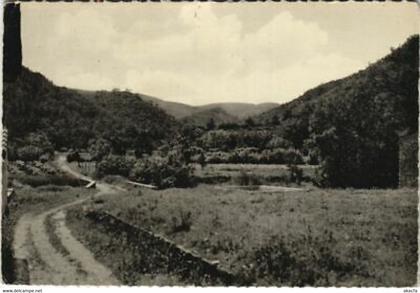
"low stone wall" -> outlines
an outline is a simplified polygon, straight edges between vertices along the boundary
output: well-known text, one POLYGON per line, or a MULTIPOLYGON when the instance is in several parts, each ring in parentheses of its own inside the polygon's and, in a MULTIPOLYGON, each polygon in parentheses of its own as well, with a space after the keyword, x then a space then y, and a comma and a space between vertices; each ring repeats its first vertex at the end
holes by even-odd
POLYGON ((138 265, 143 267, 138 270, 146 270, 151 266, 159 266, 161 273, 175 274, 187 282, 198 286, 204 285, 244 286, 251 285, 252 281, 236 275, 221 268, 216 264, 209 261, 188 251, 165 238, 154 234, 144 229, 129 224, 108 213, 100 211, 90 211, 86 216, 97 224, 102 226, 120 240, 121 245, 127 245, 135 249, 140 261, 138 265))

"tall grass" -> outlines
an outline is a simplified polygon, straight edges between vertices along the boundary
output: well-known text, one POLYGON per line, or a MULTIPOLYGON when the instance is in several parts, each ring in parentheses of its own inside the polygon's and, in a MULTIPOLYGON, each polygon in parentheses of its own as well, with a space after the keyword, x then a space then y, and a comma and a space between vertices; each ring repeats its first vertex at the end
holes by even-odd
POLYGON ((308 285, 321 286, 325 285, 348 286, 412 286, 416 280, 417 264, 417 197, 416 190, 328 190, 314 189, 307 191, 268 193, 252 190, 229 190, 217 189, 212 186, 202 185, 192 189, 169 189, 161 191, 145 190, 139 198, 135 192, 113 196, 105 196, 103 208, 134 224, 165 235, 172 240, 189 249, 196 251, 208 259, 216 259, 220 261, 220 265, 238 273, 242 272, 255 277, 256 285, 308 285), (177 216, 177 224, 181 224, 180 211, 190 211, 192 223, 190 228, 180 233, 173 233, 173 216, 177 216))

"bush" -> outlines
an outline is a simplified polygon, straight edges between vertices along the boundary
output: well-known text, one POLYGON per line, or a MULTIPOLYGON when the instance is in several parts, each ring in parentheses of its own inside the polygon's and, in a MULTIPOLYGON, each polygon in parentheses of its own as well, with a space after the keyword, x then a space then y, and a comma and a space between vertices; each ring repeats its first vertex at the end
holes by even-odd
POLYGON ((135 162, 132 158, 128 158, 124 156, 112 155, 108 155, 101 161, 97 165, 97 172, 96 176, 100 178, 106 175, 120 175, 126 177, 128 177, 132 168, 133 168, 135 162))
POLYGON ((304 164, 303 156, 302 155, 299 150, 293 149, 287 149, 284 155, 285 163, 290 164, 304 164))
POLYGON ((136 181, 157 186, 159 188, 182 187, 190 187, 195 185, 195 179, 193 176, 193 170, 191 166, 181 162, 176 156, 165 157, 165 158, 157 156, 152 156, 139 161, 135 164, 130 174, 130 178, 136 181))
POLYGON ((298 184, 299 185, 300 185, 303 179, 303 170, 296 165, 294 164, 289 164, 288 166, 289 178, 290 182, 293 182, 298 184))
POLYGON ((302 155, 299 150, 293 149, 282 149, 284 148, 267 149, 260 151, 256 148, 238 148, 230 152, 212 152, 207 154, 206 162, 215 164, 222 163, 230 163, 234 164, 238 163, 249 164, 304 164, 304 160, 302 155))
POLYGON ((192 214, 189 210, 189 212, 180 211, 180 214, 179 221, 177 217, 172 217, 172 225, 171 232, 173 233, 180 232, 184 231, 187 232, 191 229, 192 223, 192 214))
POLYGON ((68 153, 67 157, 67 161, 69 162, 80 161, 80 155, 78 151, 72 151, 68 153))
POLYGON ((96 140, 92 138, 89 142, 89 149, 88 151, 92 157, 93 160, 97 160, 99 161, 103 159, 103 158, 111 153, 112 153, 112 147, 111 143, 107 140, 100 138, 96 140))
POLYGON ((239 176, 237 177, 237 181, 239 185, 244 186, 256 186, 261 185, 261 181, 260 180, 255 174, 251 174, 241 170, 239 176))
POLYGON ((292 286, 330 286, 336 284, 336 279, 343 279, 350 276, 367 274, 366 268, 351 259, 341 259, 338 257, 339 253, 335 250, 336 240, 332 238, 331 232, 321 238, 313 237, 310 233, 299 239, 273 239, 266 245, 255 250, 254 255, 256 266, 252 272, 258 278, 264 278, 270 283, 274 280, 281 280, 283 285, 292 286))
POLYGON ((54 149, 51 143, 48 139, 46 135, 42 133, 29 133, 23 140, 15 141, 11 141, 8 147, 9 155, 9 159, 11 160, 34 161, 39 160, 40 157, 44 155, 53 155, 54 149))
POLYGON ((318 157, 314 152, 310 152, 308 155, 307 162, 307 164, 312 165, 319 165, 320 161, 319 163, 319 159, 318 157))
POLYGON ((28 185, 35 187, 51 185, 62 186, 72 186, 76 187, 81 186, 85 186, 86 182, 82 180, 64 175, 38 175, 40 176, 34 175, 14 175, 13 178, 17 180, 23 184, 28 185))
POLYGON ((43 153, 43 151, 41 148, 34 146, 28 145, 30 146, 24 146, 20 148, 17 149, 17 157, 19 160, 26 161, 34 161, 38 160, 43 153))

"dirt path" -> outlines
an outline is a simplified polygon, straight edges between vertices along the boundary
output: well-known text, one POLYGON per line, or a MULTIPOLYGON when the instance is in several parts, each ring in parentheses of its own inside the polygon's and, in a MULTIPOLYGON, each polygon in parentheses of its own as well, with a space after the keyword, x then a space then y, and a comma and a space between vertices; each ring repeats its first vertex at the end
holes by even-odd
MULTIPOLYGON (((90 251, 86 248, 76 239, 72 235, 70 231, 65 224, 65 209, 71 206, 82 203, 88 199, 79 199, 70 203, 64 204, 50 209, 39 214, 35 214, 29 213, 22 216, 18 222, 15 229, 13 247, 16 258, 24 258, 28 260, 30 276, 30 284, 73 285, 119 285, 118 281, 112 274, 110 270, 95 260, 90 251), (55 234, 59 240, 66 253, 60 249, 56 249, 51 242, 48 232, 55 234), (47 231, 46 220, 50 215, 56 227, 54 231, 47 231)), ((110 193, 114 193, 117 191, 115 187, 107 184, 97 183, 98 192, 95 197, 110 193)), ((70 169, 66 163, 65 157, 61 156, 58 159, 58 164, 66 173, 69 169, 74 176, 85 179, 90 179, 70 169)))

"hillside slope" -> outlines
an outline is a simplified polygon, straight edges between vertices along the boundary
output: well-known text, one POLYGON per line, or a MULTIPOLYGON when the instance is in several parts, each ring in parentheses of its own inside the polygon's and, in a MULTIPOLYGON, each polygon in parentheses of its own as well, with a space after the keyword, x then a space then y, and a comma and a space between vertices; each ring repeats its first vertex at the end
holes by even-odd
POLYGON ((252 116, 257 115, 276 107, 279 104, 273 103, 263 103, 259 104, 243 103, 232 103, 228 102, 224 103, 214 103, 197 106, 193 106, 181 103, 175 102, 166 101, 158 98, 146 95, 140 94, 140 95, 145 101, 149 101, 155 104, 169 114, 173 116, 177 119, 182 119, 197 113, 211 109, 218 108, 226 112, 226 114, 233 116, 237 118, 242 119, 252 116))
POLYGON ((10 140, 18 144, 23 142, 28 135, 32 133, 46 135, 56 150, 61 147, 86 148, 90 139, 104 138, 110 141, 116 149, 145 147, 149 148, 160 143, 162 140, 169 139, 177 125, 174 118, 170 116, 150 102, 146 102, 138 95, 127 92, 107 92, 103 91, 83 93, 84 92, 56 86, 42 75, 23 67, 21 73, 15 82, 5 82, 3 95, 4 99, 4 124, 8 128, 10 140))
POLYGON ((214 108, 221 108, 227 113, 240 119, 243 119, 252 116, 257 115, 269 110, 278 106, 278 104, 274 103, 263 103, 259 104, 243 103, 232 103, 226 102, 228 103, 215 103, 199 106, 200 110, 204 110, 214 108))
POLYGON ((299 97, 290 102, 271 109, 254 117, 259 123, 267 125, 273 124, 273 121, 278 121, 278 127, 286 130, 292 126, 297 127, 306 134, 294 139, 297 144, 301 144, 304 137, 307 137, 310 118, 327 103, 349 103, 353 100, 360 99, 364 103, 382 102, 388 104, 396 115, 402 119, 400 128, 416 128, 418 115, 417 88, 418 64, 418 36, 413 36, 399 48, 393 50, 390 54, 363 70, 342 79, 328 82, 309 90, 299 97), (388 97, 379 98, 384 95, 388 97))
POLYGON ((258 122, 280 133, 286 139, 293 142, 296 147, 303 148, 316 149, 324 164, 325 178, 331 185, 364 187, 377 186, 395 186, 398 178, 398 152, 399 136, 405 133, 415 133, 418 129, 418 57, 419 35, 411 37, 401 46, 385 57, 361 71, 342 79, 326 83, 308 91, 297 99, 255 117, 258 122))
POLYGON ((167 101, 154 97, 146 95, 140 94, 143 100, 151 102, 156 105, 163 110, 168 114, 171 115, 177 119, 181 119, 194 113, 198 111, 197 107, 181 103, 167 101))

